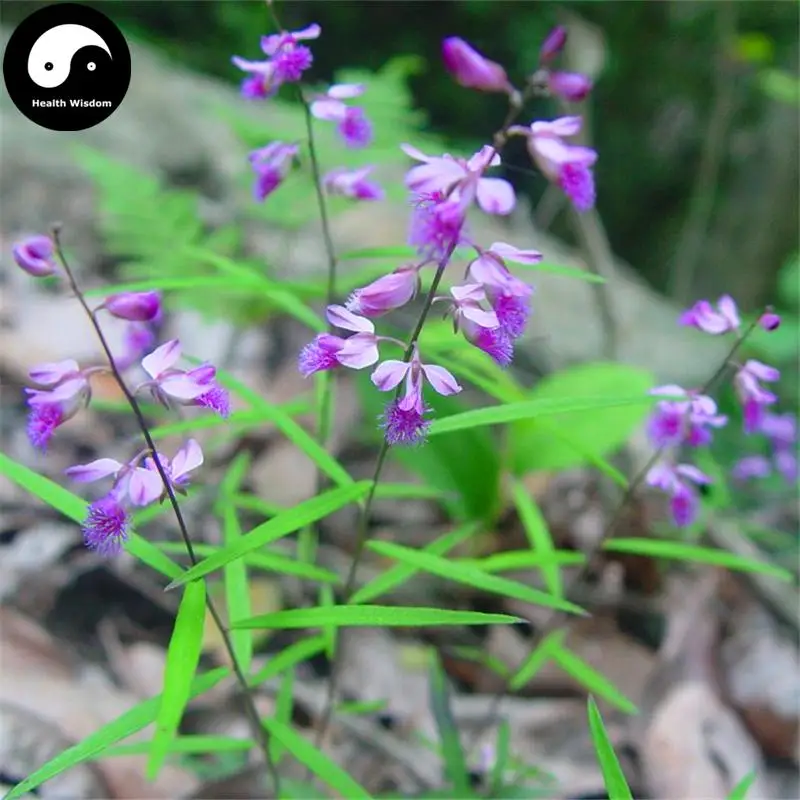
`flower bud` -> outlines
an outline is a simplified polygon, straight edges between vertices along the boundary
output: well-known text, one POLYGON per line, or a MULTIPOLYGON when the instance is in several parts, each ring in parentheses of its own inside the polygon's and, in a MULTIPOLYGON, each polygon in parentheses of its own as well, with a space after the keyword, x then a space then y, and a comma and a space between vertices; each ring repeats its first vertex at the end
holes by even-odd
POLYGON ((153 320, 158 314, 160 310, 160 293, 156 291, 148 291, 146 292, 125 292, 111 296, 104 302, 103 307, 116 317, 133 322, 145 322, 153 320))
POLYGON ((548 86, 551 93, 569 102, 579 102, 585 99, 592 89, 592 81, 586 76, 580 73, 554 72, 549 74, 548 79, 548 86))
POLYGON ((13 247, 13 257, 18 266, 33 277, 46 277, 52 275, 56 270, 56 264, 53 258, 54 252, 54 246, 51 238, 43 235, 34 235, 20 242, 13 247))
POLYGON ((445 66, 459 85, 481 91, 494 92, 505 92, 511 89, 504 67, 487 59, 459 37, 449 37, 443 40, 442 49, 442 54, 445 66))
POLYGON ((563 26, 558 26, 550 32, 541 46, 539 58, 541 64, 545 64, 551 61, 560 54, 566 43, 567 37, 567 29, 563 26))
POLYGON ((759 325, 766 331, 770 332, 775 330, 780 326, 781 320, 780 316, 772 311, 768 311, 763 314, 759 320, 759 325))

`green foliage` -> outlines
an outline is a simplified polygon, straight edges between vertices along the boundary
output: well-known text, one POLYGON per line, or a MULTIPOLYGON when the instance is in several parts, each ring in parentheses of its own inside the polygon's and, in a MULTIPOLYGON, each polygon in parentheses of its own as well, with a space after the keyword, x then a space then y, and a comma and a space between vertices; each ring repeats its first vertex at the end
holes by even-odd
POLYGON ((609 797, 615 800, 633 800, 633 796, 607 734, 603 721, 594 699, 590 697, 588 701, 588 714, 589 726, 597 757, 603 776, 605 786, 609 797))
POLYGON ((647 392, 654 386, 653 376, 644 370, 617 363, 594 363, 575 366, 546 377, 529 394, 531 402, 555 402, 561 400, 569 404, 578 402, 582 399, 607 395, 642 397, 639 403, 606 407, 598 406, 579 415, 549 418, 545 427, 537 419, 520 421, 509 429, 510 460, 513 471, 519 475, 535 470, 551 470, 564 469, 588 464, 613 452, 623 444, 642 423, 650 408, 647 392))

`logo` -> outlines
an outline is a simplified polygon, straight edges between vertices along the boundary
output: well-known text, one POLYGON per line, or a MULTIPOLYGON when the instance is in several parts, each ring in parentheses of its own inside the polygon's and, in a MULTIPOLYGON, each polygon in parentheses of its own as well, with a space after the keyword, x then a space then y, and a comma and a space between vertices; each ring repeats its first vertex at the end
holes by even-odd
POLYGON ((8 42, 3 61, 3 74, 8 94, 20 112, 37 125, 55 131, 79 131, 95 126, 109 117, 120 105, 128 89, 131 75, 131 60, 128 45, 116 25, 102 13, 86 6, 72 3, 62 3, 40 9, 29 16, 14 30, 8 42))

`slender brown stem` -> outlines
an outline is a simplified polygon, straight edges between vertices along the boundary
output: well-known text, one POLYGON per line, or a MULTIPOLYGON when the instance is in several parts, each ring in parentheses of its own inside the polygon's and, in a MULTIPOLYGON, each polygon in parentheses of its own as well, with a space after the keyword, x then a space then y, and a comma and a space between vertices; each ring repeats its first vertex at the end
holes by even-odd
MULTIPOLYGON (((63 251, 60 239, 60 226, 54 226, 52 232, 55 249, 71 289, 89 319, 108 361, 110 370, 133 413, 165 489, 190 560, 193 566, 198 562, 185 520, 165 468, 161 462, 156 446, 138 402, 126 383, 116 363, 109 344, 93 310, 89 306, 76 280, 63 251)), ((244 699, 245 712, 255 740, 262 751, 273 785, 273 791, 276 797, 280 795, 280 780, 270 752, 268 734, 262 724, 245 675, 238 662, 231 637, 217 608, 210 595, 206 592, 206 606, 220 634, 226 651, 230 659, 236 680, 244 699)))
MULTIPOLYGON (((605 542, 613 538, 625 508, 645 480, 648 473, 651 469, 664 454, 669 446, 662 446, 657 449, 630 482, 611 519, 594 545, 588 553, 585 562, 564 588, 564 596, 569 597, 580 583, 597 567, 605 542)), ((760 313, 755 321, 738 337, 720 366, 699 390, 699 394, 708 394, 724 376, 736 354, 759 323, 760 313)), ((510 690, 510 684, 514 677, 513 673, 491 698, 484 722, 474 732, 469 748, 473 748, 496 718, 499 706, 510 690)), ((553 611, 542 627, 538 630, 528 651, 528 656, 536 649, 548 635, 552 633, 564 617, 563 612, 553 611)))

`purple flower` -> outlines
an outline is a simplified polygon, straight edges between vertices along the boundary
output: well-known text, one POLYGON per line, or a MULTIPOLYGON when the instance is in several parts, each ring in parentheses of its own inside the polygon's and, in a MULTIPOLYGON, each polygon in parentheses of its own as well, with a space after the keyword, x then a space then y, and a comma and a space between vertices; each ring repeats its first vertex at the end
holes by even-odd
POLYGON ((508 215, 515 208, 515 193, 510 183, 504 179, 482 177, 488 168, 500 165, 500 157, 492 146, 485 146, 468 160, 447 156, 428 156, 409 144, 402 144, 401 148, 409 157, 423 163, 410 169, 406 176, 405 184, 413 192, 420 195, 439 193, 448 198, 460 201, 466 207, 475 199, 482 210, 487 214, 508 215))
POLYGON ((301 350, 298 360, 298 369, 305 378, 317 372, 333 369, 340 365, 354 369, 362 369, 375 363, 379 359, 378 342, 381 337, 376 336, 373 323, 369 320, 353 313, 343 306, 333 305, 327 308, 327 318, 331 325, 353 332, 352 336, 345 338, 326 333, 320 334, 301 350))
POLYGON ((46 277, 54 274, 57 268, 54 258, 54 246, 51 238, 43 235, 32 235, 13 246, 13 257, 18 266, 33 277, 46 277))
POLYGON ((210 408, 223 416, 229 416, 230 407, 227 390, 216 382, 216 369, 210 364, 203 364, 188 371, 175 367, 181 355, 181 347, 178 340, 171 340, 155 350, 142 360, 142 367, 152 380, 143 385, 149 388, 156 399, 168 406, 171 401, 184 405, 204 406, 210 408))
POLYGON ((480 303, 486 300, 486 294, 481 284, 468 284, 451 287, 452 302, 455 328, 462 331, 469 342, 485 352, 501 366, 506 367, 513 359, 513 343, 506 331, 502 329, 496 313, 482 308, 480 303))
POLYGON ((592 81, 586 76, 580 73, 558 72, 551 72, 548 76, 548 86, 551 93, 569 102, 579 102, 585 99, 592 89, 592 81))
POLYGON ((469 268, 470 279, 483 285, 501 327, 511 339, 519 338, 524 332, 530 313, 530 300, 533 294, 534 288, 515 277, 506 266, 505 259, 525 264, 535 264, 542 260, 541 252, 530 250, 522 250, 503 242, 495 242, 486 250, 479 251, 479 257, 470 263, 469 268))
POLYGON ((269 195, 277 189, 287 176, 292 164, 292 160, 296 157, 299 149, 297 145, 277 141, 250 153, 248 157, 252 167, 256 174, 256 179, 253 189, 254 198, 259 202, 263 202, 269 195))
POLYGON ((260 46, 267 57, 264 61, 252 61, 236 56, 231 57, 233 64, 249 75, 242 83, 241 91, 243 96, 249 99, 263 99, 273 96, 283 83, 299 82, 303 74, 313 64, 313 56, 309 48, 297 42, 319 38, 321 31, 320 25, 313 24, 299 31, 281 33, 262 37, 260 46))
POLYGON ((419 287, 419 278, 417 266, 405 266, 381 277, 364 287, 355 290, 351 295, 346 304, 346 310, 367 317, 378 317, 392 310, 402 307, 416 295, 419 287))
MULTIPOLYGON (((114 459, 102 458, 89 463, 68 468, 64 473, 76 482, 87 483, 113 476, 114 482, 111 492, 90 506, 87 518, 83 524, 85 545, 103 555, 111 556, 119 552, 126 538, 129 519, 128 506, 143 507, 164 498, 167 490, 151 456, 146 456, 142 461, 142 466, 138 465, 141 455, 132 461, 124 464, 114 459)), ((203 463, 202 449, 195 440, 189 439, 172 460, 159 453, 158 458, 173 490, 184 493, 189 482, 189 473, 203 463)))
POLYGON ((767 457, 759 455, 750 455, 742 458, 736 462, 731 471, 731 475, 735 480, 744 482, 756 478, 764 478, 770 475, 772 471, 772 466, 770 461, 767 457))
POLYGON ((32 445, 44 453, 56 429, 89 403, 91 395, 90 386, 86 372, 82 371, 76 361, 68 359, 60 362, 46 363, 33 367, 28 374, 34 383, 49 388, 43 389, 25 388, 27 403, 30 409, 27 425, 27 433, 32 445))
POLYGON ((713 335, 717 335, 739 330, 741 322, 736 304, 732 297, 723 294, 718 300, 716 310, 707 300, 701 300, 697 302, 689 309, 683 312, 679 318, 679 324, 694 327, 706 333, 713 335))
POLYGON ((797 482, 798 468, 796 451, 797 433, 797 419, 793 414, 787 413, 780 415, 764 411, 760 416, 756 432, 763 434, 769 441, 772 450, 771 459, 761 455, 746 456, 735 465, 732 471, 733 478, 744 481, 754 478, 763 478, 771 474, 774 467, 791 486, 797 482))
POLYGON ((767 311, 759 318, 759 325, 766 331, 770 332, 775 330, 780 326, 781 320, 779 315, 771 311, 767 311))
POLYGON ((147 291, 145 292, 126 292, 112 295, 105 300, 101 307, 105 309, 115 317, 134 322, 148 322, 157 318, 161 309, 161 294, 157 291, 147 291))
POLYGON ((448 37, 443 40, 442 47, 442 55, 445 67, 459 85, 468 88, 489 92, 510 92, 512 89, 504 69, 501 65, 486 58, 473 48, 464 40, 458 37, 448 37))
POLYGON ((646 477, 647 484, 664 492, 671 497, 670 504, 675 525, 683 527, 690 525, 696 517, 699 506, 699 499, 695 486, 711 484, 711 479, 694 466, 686 464, 670 465, 663 462, 654 466, 648 473, 646 477))
POLYGON ((564 117, 551 121, 534 121, 529 128, 514 126, 508 132, 527 136, 529 154, 546 178, 561 188, 578 211, 583 212, 593 207, 596 195, 593 174, 591 169, 597 159, 596 151, 587 147, 569 144, 563 139, 579 133, 582 122, 580 117, 564 117))
POLYGON ((368 146, 372 140, 372 125, 360 107, 349 107, 342 101, 359 96, 364 93, 365 87, 361 84, 338 84, 330 87, 326 94, 320 96, 310 104, 310 110, 313 116, 319 119, 337 123, 337 130, 347 147, 354 148, 362 148, 368 146))
POLYGON ((114 359, 117 367, 120 371, 126 370, 135 363, 139 361, 152 350, 156 337, 151 325, 143 323, 134 322, 126 327, 123 339, 123 353, 114 359))
POLYGON ((418 444, 423 443, 430 423, 424 416, 431 410, 424 404, 423 393, 423 380, 427 379, 436 392, 445 396, 455 394, 463 390, 449 370, 439 366, 422 364, 416 347, 410 361, 388 360, 378 365, 371 377, 372 382, 380 391, 389 391, 396 388, 405 378, 405 387, 402 396, 388 404, 382 418, 382 422, 387 442, 391 445, 405 445, 418 444))
POLYGON ((711 397, 687 391, 677 385, 665 385, 651 390, 649 394, 684 396, 686 400, 662 400, 658 402, 647 423, 647 433, 654 447, 660 448, 685 444, 695 447, 709 444, 711 440, 710 428, 719 428, 724 426, 728 421, 726 416, 717 414, 717 405, 711 397))
POLYGON ((410 220, 408 241, 410 245, 415 246, 424 260, 441 261, 456 245, 468 243, 464 232, 466 223, 466 206, 462 201, 445 197, 443 193, 438 191, 418 196, 415 201, 410 220))
POLYGON ((556 26, 548 35, 544 41, 540 49, 539 60, 540 64, 545 64, 551 61, 560 54, 566 44, 567 38, 567 31, 565 27, 561 26, 556 26))
POLYGON ((777 396, 772 392, 764 388, 760 382, 776 382, 780 377, 779 370, 756 360, 750 359, 738 370, 733 380, 737 395, 743 407, 744 417, 744 431, 749 434, 758 431, 765 407, 777 402, 777 396))
POLYGON ((377 183, 368 179, 369 174, 373 171, 374 167, 366 166, 353 170, 342 168, 337 168, 330 171, 323 177, 322 182, 326 190, 330 194, 361 200, 382 200, 385 195, 383 188, 377 183))

